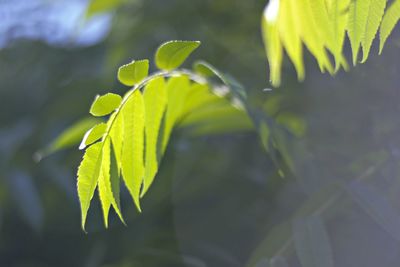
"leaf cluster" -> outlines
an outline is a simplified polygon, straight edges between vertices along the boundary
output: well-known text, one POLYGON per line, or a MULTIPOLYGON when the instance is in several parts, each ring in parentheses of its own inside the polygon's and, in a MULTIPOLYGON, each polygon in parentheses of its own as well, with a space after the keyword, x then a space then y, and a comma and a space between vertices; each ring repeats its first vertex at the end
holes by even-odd
POLYGON ((321 72, 327 71, 333 75, 342 67, 347 71, 348 67, 346 59, 343 54, 343 45, 346 33, 350 41, 352 52, 353 65, 357 65, 360 48, 362 49, 362 57, 361 62, 365 62, 369 55, 372 43, 379 30, 380 36, 380 54, 388 37, 400 18, 400 0, 395 0, 387 8, 387 0, 271 0, 266 7, 262 19, 262 32, 269 64, 271 83, 275 86, 279 86, 281 82, 281 72, 284 49, 294 65, 299 80, 303 80, 305 76, 303 57, 303 43, 317 61, 321 72))

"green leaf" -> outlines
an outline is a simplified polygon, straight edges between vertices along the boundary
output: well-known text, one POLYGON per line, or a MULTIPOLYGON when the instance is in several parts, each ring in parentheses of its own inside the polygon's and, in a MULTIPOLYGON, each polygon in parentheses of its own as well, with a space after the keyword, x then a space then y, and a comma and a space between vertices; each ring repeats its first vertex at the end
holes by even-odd
MULTIPOLYGON (((102 150, 101 170, 98 181, 98 189, 103 211, 105 227, 108 228, 108 215, 111 204, 123 223, 124 221, 122 214, 120 210, 119 201, 119 187, 117 193, 112 191, 118 187, 112 186, 110 170, 111 168, 111 158, 110 160, 111 152, 111 143, 109 138, 105 138, 102 150)), ((118 173, 117 177, 113 176, 113 180, 118 179, 118 173)))
POLYGON ((124 140, 123 141, 124 135, 124 125, 123 116, 116 112, 111 115, 108 123, 109 131, 109 136, 111 137, 112 145, 113 143, 115 157, 118 164, 118 171, 119 173, 121 169, 122 155, 122 151, 124 140))
POLYGON ((81 120, 80 120, 72 125, 65 130, 53 141, 46 148, 35 153, 35 160, 40 161, 42 158, 62 149, 68 148, 74 145, 78 144, 86 132, 92 127, 102 120, 95 118, 86 118, 81 120))
POLYGON ((181 115, 183 110, 186 98, 190 88, 190 82, 187 76, 181 76, 177 77, 173 77, 169 79, 167 85, 166 89, 168 97, 168 102, 166 114, 165 119, 165 125, 163 135, 162 152, 163 154, 166 148, 173 128, 175 124, 181 115))
POLYGON ((386 41, 388 37, 399 20, 400 18, 400 0, 395 0, 390 6, 387 10, 383 18, 380 29, 380 44, 379 53, 382 53, 383 48, 386 41))
POLYGON ((296 69, 297 75, 299 80, 303 80, 305 75, 302 53, 302 48, 301 39, 297 31, 296 24, 295 15, 296 17, 296 11, 290 1, 281 1, 281 15, 280 13, 281 20, 278 26, 281 35, 282 43, 286 50, 289 57, 292 61, 296 69))
POLYGON ((148 73, 149 65, 149 61, 147 60, 140 60, 138 61, 132 61, 131 63, 121 66, 118 70, 118 80, 123 84, 128 86, 132 86, 138 83, 147 77, 148 73))
POLYGON ((140 191, 144 176, 144 125, 145 113, 143 96, 139 90, 136 90, 127 101, 122 110, 122 116, 124 121, 123 126, 124 126, 123 131, 124 144, 122 148, 122 169, 123 179, 129 191, 138 210, 140 211, 140 203, 139 199, 140 191))
POLYGON ((101 96, 97 96, 94 101, 90 109, 90 113, 94 116, 104 116, 109 114, 115 110, 120 104, 122 100, 121 96, 112 93, 108 93, 106 94, 101 96))
POLYGON ((165 82, 163 78, 159 77, 151 80, 144 90, 144 103, 146 108, 145 113, 145 132, 146 136, 145 165, 145 173, 142 193, 141 196, 145 194, 152 183, 157 172, 159 163, 158 162, 161 151, 159 149, 158 142, 162 120, 166 108, 167 100, 167 95, 165 82))
POLYGON ((331 74, 335 72, 325 50, 326 41, 321 33, 327 30, 326 27, 326 23, 321 29, 319 24, 320 22, 316 14, 320 14, 318 13, 324 11, 319 8, 316 11, 314 5, 313 7, 314 2, 310 0, 305 0, 299 1, 295 0, 291 0, 293 5, 293 9, 297 12, 298 16, 293 17, 296 19, 295 23, 299 33, 304 43, 316 59, 322 72, 328 70, 331 74))
POLYGON ((270 81, 272 85, 278 87, 281 82, 281 70, 282 66, 283 50, 279 34, 278 22, 280 6, 279 8, 279 0, 271 0, 268 4, 264 12, 264 17, 262 20, 262 34, 266 49, 269 64, 270 76, 270 81))
POLYGON ((100 173, 102 160, 102 150, 103 142, 98 142, 89 147, 85 152, 83 159, 78 169, 78 173, 77 184, 78 194, 81 206, 82 225, 82 229, 85 230, 85 224, 88 210, 95 191, 100 173))
POLYGON ((369 6, 369 10, 366 27, 364 37, 361 44, 362 44, 363 52, 363 57, 362 62, 365 62, 367 59, 369 54, 370 48, 378 30, 383 16, 386 5, 386 0, 371 0, 371 2, 369 6))
POLYGON ((91 144, 97 141, 103 136, 106 131, 107 127, 107 124, 103 122, 96 125, 87 131, 84 136, 82 140, 80 146, 79 144, 79 149, 81 150, 85 148, 91 144))
POLYGON ((349 16, 347 30, 351 45, 353 58, 353 65, 356 65, 361 42, 363 39, 365 34, 364 32, 366 28, 369 10, 369 6, 371 5, 371 1, 375 0, 353 0, 350 5, 349 12, 349 16))
POLYGON ((332 29, 332 40, 331 38, 332 43, 330 49, 333 54, 335 58, 335 71, 338 71, 341 65, 346 71, 348 68, 348 64, 342 53, 345 36, 345 32, 348 19, 348 12, 345 11, 349 8, 350 0, 330 0, 328 4, 328 13, 330 22, 332 29))
POLYGON ((297 254, 301 264, 304 267, 334 267, 332 251, 328 234, 326 230, 323 222, 319 216, 313 215, 312 216, 299 219, 295 220, 293 224, 293 232, 294 242, 297 254))
POLYGON ((161 69, 166 70, 172 70, 180 66, 193 51, 200 45, 200 41, 170 41, 163 44, 158 48, 155 56, 156 66, 161 69))

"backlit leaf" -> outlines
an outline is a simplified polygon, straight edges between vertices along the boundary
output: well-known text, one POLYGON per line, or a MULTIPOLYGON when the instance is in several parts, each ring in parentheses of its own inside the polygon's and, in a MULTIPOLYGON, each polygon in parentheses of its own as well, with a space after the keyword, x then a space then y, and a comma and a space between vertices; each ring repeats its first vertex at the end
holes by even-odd
POLYGON ((140 191, 144 176, 144 125, 145 113, 143 97, 141 92, 137 89, 128 100, 122 110, 122 116, 124 121, 123 125, 124 141, 122 149, 122 169, 123 179, 129 191, 138 210, 140 211, 140 205, 139 201, 140 191))
POLYGON ((138 61, 132 61, 131 63, 121 66, 118 70, 118 80, 123 84, 128 86, 132 86, 138 83, 148 76, 149 63, 148 60, 140 60, 138 61))
POLYGON ((388 37, 396 25, 400 18, 400 0, 395 0, 390 6, 384 16, 382 22, 380 29, 380 46, 379 53, 381 53, 383 49, 385 43, 388 37))
POLYGON ((145 161, 145 173, 143 186, 143 190, 141 196, 145 194, 152 183, 157 172, 159 163, 159 155, 162 151, 159 150, 159 145, 158 145, 162 120, 166 108, 167 100, 167 95, 165 82, 163 78, 155 78, 145 87, 144 92, 145 116, 145 132, 146 136, 145 161))
POLYGON ((90 109, 90 113, 94 116, 104 116, 109 114, 115 110, 120 104, 122 99, 119 95, 111 93, 107 93, 107 94, 101 96, 97 96, 92 105, 90 109))
POLYGON ((82 229, 85 229, 85 224, 88 210, 95 191, 100 173, 102 160, 102 150, 103 142, 98 142, 89 147, 85 152, 83 159, 78 169, 78 175, 77 184, 78 194, 81 206, 82 225, 82 229))
POLYGON ((161 45, 156 52, 155 59, 157 67, 164 70, 171 70, 176 68, 180 66, 193 51, 200 45, 200 41, 170 41, 161 45))
POLYGON ((107 124, 105 123, 99 123, 87 131, 84 136, 79 147, 80 150, 84 149, 84 148, 100 139, 104 134, 106 130, 107 126, 107 124))
POLYGON ((375 38, 377 32, 379 28, 384 12, 386 5, 386 1, 378 0, 371 0, 370 4, 368 8, 369 12, 368 14, 365 32, 364 37, 362 40, 363 56, 362 62, 365 62, 367 60, 372 42, 375 38))

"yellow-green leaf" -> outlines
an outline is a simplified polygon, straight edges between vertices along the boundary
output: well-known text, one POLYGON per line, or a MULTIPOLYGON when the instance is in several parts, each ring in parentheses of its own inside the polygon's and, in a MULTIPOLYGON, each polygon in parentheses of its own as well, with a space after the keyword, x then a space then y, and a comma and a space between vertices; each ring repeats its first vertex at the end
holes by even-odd
POLYGON ((379 53, 381 53, 385 43, 388 37, 396 25, 400 18, 400 0, 395 0, 390 6, 387 10, 383 18, 382 23, 380 29, 380 44, 379 53))
POLYGON ((352 0, 350 4, 347 31, 349 37, 352 50, 353 61, 353 65, 356 65, 361 42, 363 40, 365 33, 369 11, 369 7, 372 0, 352 0))
POLYGON ((264 12, 264 16, 262 20, 262 32, 269 64, 270 74, 270 79, 271 83, 275 86, 279 86, 281 82, 281 69, 283 53, 282 46, 280 39, 278 26, 279 12, 280 8, 279 4, 279 0, 271 0, 267 6, 264 12))
POLYGON ((99 142, 89 147, 85 152, 83 159, 79 167, 78 172, 77 184, 78 194, 81 206, 82 225, 82 229, 85 229, 85 224, 88 210, 95 191, 100 173, 102 160, 102 142, 99 142))
POLYGON ((168 101, 167 108, 164 125, 165 125, 163 133, 162 154, 166 148, 173 128, 177 120, 182 114, 182 112, 187 94, 190 88, 190 82, 187 76, 180 76, 178 77, 173 77, 168 80, 167 86, 166 91, 167 89, 168 101))
POLYGON ((112 93, 108 93, 106 94, 101 96, 97 96, 94 101, 90 109, 90 113, 94 116, 104 116, 109 114, 115 110, 120 104, 122 100, 121 96, 112 93))
POLYGON ((105 123, 99 123, 87 131, 84 136, 82 140, 80 146, 79 144, 79 149, 81 150, 100 139, 104 134, 105 133, 107 128, 107 124, 105 123))
POLYGON ((296 13, 297 11, 293 8, 293 4, 289 1, 281 1, 280 15, 280 22, 278 26, 282 43, 289 57, 292 61, 295 67, 297 74, 299 80, 303 80, 305 73, 303 61, 301 39, 298 30, 298 26, 295 19, 296 13))
MULTIPOLYGON (((114 194, 112 185, 110 172, 111 162, 110 155, 111 157, 111 145, 110 138, 106 138, 103 145, 102 150, 101 168, 99 177, 98 182, 98 189, 103 211, 105 227, 108 228, 108 215, 111 204, 123 223, 124 222, 122 214, 120 210, 119 203, 119 199, 117 200, 114 194)), ((118 191, 118 199, 119 197, 119 189, 118 191)), ((115 179, 115 177, 112 178, 115 179)))
POLYGON ((136 90, 127 101, 121 111, 124 122, 124 126, 123 130, 124 136, 124 144, 122 148, 122 158, 121 162, 123 179, 129 191, 138 210, 140 211, 140 200, 139 202, 140 191, 144 176, 144 123, 145 113, 143 97, 140 91, 136 90))
POLYGON ((148 60, 140 60, 138 61, 132 61, 131 63, 121 66, 118 70, 118 80, 123 84, 128 86, 132 86, 138 83, 148 76, 149 63, 148 60))
POLYGON ((164 78, 160 77, 151 80, 144 90, 145 118, 146 149, 145 152, 145 173, 142 193, 141 196, 145 194, 152 183, 157 172, 159 164, 158 162, 160 153, 162 152, 159 148, 159 143, 160 129, 167 102, 167 93, 164 78))
POLYGON ((159 68, 165 70, 172 70, 180 66, 193 51, 200 45, 200 41, 170 41, 163 44, 157 49, 155 57, 156 65, 159 68))
POLYGON ((369 54, 370 48, 378 30, 383 16, 386 5, 386 0, 371 0, 371 2, 369 6, 369 11, 366 26, 364 37, 362 40, 363 56, 362 62, 365 62, 367 59, 369 54))

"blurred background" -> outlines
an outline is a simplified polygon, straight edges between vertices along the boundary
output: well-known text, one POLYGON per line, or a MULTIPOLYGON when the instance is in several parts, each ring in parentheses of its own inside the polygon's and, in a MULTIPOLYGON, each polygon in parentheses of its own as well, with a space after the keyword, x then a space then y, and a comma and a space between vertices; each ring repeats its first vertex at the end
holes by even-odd
POLYGON ((0 266, 83 266, 87 267, 216 266, 304 266, 311 260, 307 251, 314 250, 314 266, 400 266, 400 85, 399 66, 400 30, 395 30, 380 57, 375 46, 368 62, 332 77, 320 73, 313 58, 306 53, 307 79, 299 84, 290 62, 285 61, 282 87, 274 90, 262 90, 269 87, 267 64, 260 31, 261 14, 267 1, 253 0, 21 0, 0 0, 0 266), (119 66, 135 59, 152 58, 158 44, 173 39, 200 40, 203 44, 188 60, 186 67, 195 59, 204 59, 239 80, 247 90, 249 104, 267 117, 277 121, 283 118, 292 123, 292 134, 280 131, 274 133, 278 152, 266 151, 262 146, 266 132, 252 131, 192 138, 178 131, 174 135, 155 182, 143 201, 142 214, 138 214, 127 192, 122 193, 122 203, 127 226, 122 225, 113 213, 108 230, 104 229, 100 206, 96 199, 92 202, 86 234, 80 229, 80 213, 76 190, 76 170, 83 153, 74 148, 51 155, 38 163, 33 160, 34 153, 47 145, 68 126, 87 115, 89 107, 95 95, 111 91, 122 94, 128 89, 117 82, 116 73, 119 66), (284 165, 284 176, 277 166, 277 161, 284 165))

